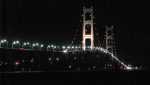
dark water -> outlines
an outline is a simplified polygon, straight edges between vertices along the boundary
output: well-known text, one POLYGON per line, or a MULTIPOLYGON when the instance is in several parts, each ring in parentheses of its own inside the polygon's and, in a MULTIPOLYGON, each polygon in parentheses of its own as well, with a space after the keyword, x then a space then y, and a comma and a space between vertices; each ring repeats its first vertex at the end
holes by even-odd
POLYGON ((78 84, 86 85, 90 85, 88 84, 95 85, 136 85, 140 83, 140 82, 144 84, 141 85, 145 85, 145 81, 143 82, 140 80, 146 78, 146 76, 142 75, 144 73, 138 72, 43 72, 41 73, 11 73, 7 74, 1 73, 0 76, 0 85, 57 85, 80 85, 78 84))

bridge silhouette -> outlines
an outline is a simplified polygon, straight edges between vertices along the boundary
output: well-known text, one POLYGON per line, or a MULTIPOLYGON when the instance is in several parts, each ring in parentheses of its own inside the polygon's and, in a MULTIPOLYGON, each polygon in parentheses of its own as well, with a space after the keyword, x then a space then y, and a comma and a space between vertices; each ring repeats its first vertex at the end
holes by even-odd
MULTIPOLYGON (((85 60, 82 61, 82 56, 84 56, 84 59, 89 59, 93 60, 92 65, 88 65, 90 66, 86 68, 86 70, 97 69, 95 68, 103 69, 109 67, 113 69, 115 68, 123 70, 136 70, 140 69, 137 67, 133 67, 124 62, 118 58, 115 46, 115 40, 113 30, 114 28, 115 30, 114 26, 105 26, 105 39, 103 39, 104 43, 101 43, 100 39, 98 35, 96 35, 96 29, 94 19, 94 10, 93 6, 88 7, 84 6, 83 5, 82 24, 82 37, 81 41, 75 36, 72 41, 69 45, 57 45, 50 43, 30 42, 26 40, 25 41, 15 40, 8 40, 4 38, 0 40, 0 68, 2 68, 0 71, 3 72, 26 72, 24 71, 31 72, 47 71, 53 71, 53 69, 47 70, 50 68, 54 68, 56 72, 57 71, 61 70, 66 71, 73 68, 74 65, 75 69, 70 71, 81 71, 80 69, 85 67, 87 66, 82 64, 85 60), (104 65, 103 67, 105 68, 99 68, 99 64, 104 61, 101 60, 102 56, 109 59, 109 64, 110 62, 113 64, 104 65), (94 62, 94 59, 100 60, 102 62, 96 63, 94 62), (116 64, 120 66, 119 67, 115 67, 114 68, 113 63, 118 63, 116 64), (61 64, 65 62, 66 66, 62 66, 61 64), (75 62, 75 65, 72 63, 75 62), (49 65, 51 66, 49 68, 48 64, 49 65), (51 64, 55 63, 54 64, 54 65, 51 64), (43 63, 46 62, 48 63, 43 63)), ((89 62, 85 64, 90 64, 90 62, 89 62)), ((78 35, 77 33, 74 35, 78 35)))

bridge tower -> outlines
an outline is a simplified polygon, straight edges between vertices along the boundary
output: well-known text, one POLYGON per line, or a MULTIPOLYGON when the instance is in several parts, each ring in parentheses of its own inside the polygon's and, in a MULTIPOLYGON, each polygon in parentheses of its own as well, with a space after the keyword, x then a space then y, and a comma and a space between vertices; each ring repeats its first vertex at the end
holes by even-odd
POLYGON ((105 32, 106 38, 106 48, 107 50, 115 55, 116 55, 116 52, 114 46, 115 44, 114 41, 115 43, 114 38, 114 31, 113 33, 114 29, 114 26, 109 26, 111 27, 106 26, 105 32))
POLYGON ((86 50, 88 46, 87 45, 87 40, 89 40, 90 44, 89 48, 92 49, 94 48, 94 34, 93 19, 94 19, 93 12, 93 7, 92 6, 88 8, 84 6, 83 7, 83 13, 82 18, 83 16, 83 22, 82 27, 83 31, 82 36, 83 36, 82 41, 82 49, 85 50, 86 50))

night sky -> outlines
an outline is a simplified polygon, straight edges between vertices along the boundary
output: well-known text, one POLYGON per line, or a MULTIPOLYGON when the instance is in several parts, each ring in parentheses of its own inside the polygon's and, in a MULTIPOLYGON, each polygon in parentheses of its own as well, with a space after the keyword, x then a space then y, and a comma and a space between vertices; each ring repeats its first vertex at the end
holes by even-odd
MULTIPOLYGON (((32 40, 51 40, 56 42, 71 41, 72 38, 75 30, 77 29, 81 29, 80 25, 81 15, 81 0, 27 0, 3 0, 3 8, 5 3, 5 7, 1 13, 3 13, 3 25, 1 29, 3 29, 1 33, 5 33, 4 35, 8 37, 32 40)), ((136 2, 129 0, 114 0, 95 0, 94 6, 95 8, 95 15, 96 19, 95 22, 97 27, 96 28, 100 30, 106 25, 114 25, 117 31, 117 39, 119 43, 119 47, 121 55, 129 56, 128 59, 133 60, 138 63, 147 64, 149 63, 149 51, 150 45, 149 47, 150 40, 149 35, 150 37, 149 28, 149 23, 148 4, 145 2, 136 1, 136 2)))

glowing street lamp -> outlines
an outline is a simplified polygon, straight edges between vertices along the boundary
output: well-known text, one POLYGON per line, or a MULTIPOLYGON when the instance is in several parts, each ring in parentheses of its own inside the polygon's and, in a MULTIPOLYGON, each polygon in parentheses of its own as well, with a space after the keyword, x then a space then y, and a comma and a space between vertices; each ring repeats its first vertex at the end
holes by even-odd
POLYGON ((74 46, 72 46, 72 49, 74 49, 74 46))
POLYGON ((14 46, 15 44, 19 44, 20 43, 17 39, 17 41, 13 41, 14 46))
POLYGON ((30 43, 28 42, 25 44, 30 45, 30 43))
POLYGON ((32 46, 32 48, 40 46, 39 45, 39 43, 33 43, 32 46))
POLYGON ((28 42, 24 42, 22 47, 30 46, 30 43, 28 42))
POLYGON ((47 48, 50 48, 50 45, 48 45, 47 48))
POLYGON ((55 49, 56 49, 56 46, 52 47, 55 49))
MULTIPOLYGON (((44 44, 41 44, 37 42, 32 44, 32 50, 33 48, 41 50, 44 46, 44 44)), ((47 50, 48 48, 49 47, 51 46, 47 46, 47 50)))
POLYGON ((51 45, 52 49, 54 46, 55 45, 51 45))
POLYGON ((16 43, 17 44, 21 43, 17 40, 16 43))
POLYGON ((7 42, 7 40, 5 39, 2 41, 7 42))
POLYGON ((5 39, 1 40, 0 42, 3 43, 7 42, 7 40, 5 39))
POLYGON ((70 49, 70 46, 66 47, 69 49, 70 49))
POLYGON ((40 47, 43 48, 44 46, 42 43, 40 47))
POLYGON ((18 41, 13 41, 12 46, 13 49, 14 45, 20 45, 20 41, 16 40, 18 41))
POLYGON ((51 47, 49 44, 47 47, 47 49, 48 51, 51 47))
POLYGON ((28 44, 24 43, 23 42, 23 46, 26 46, 28 44))
POLYGON ((36 46, 39 46, 39 43, 35 43, 36 46))
POLYGON ((1 49, 1 45, 4 44, 8 44, 8 41, 5 39, 4 39, 0 41, 0 47, 1 49))
POLYGON ((47 48, 50 48, 50 45, 48 45, 47 48))
POLYGON ((61 47, 64 49, 67 47, 63 46, 61 47))
POLYGON ((40 46, 40 49, 41 51, 44 46, 42 43, 40 46))
POLYGON ((34 43, 33 42, 32 47, 35 47, 37 45, 34 43))

